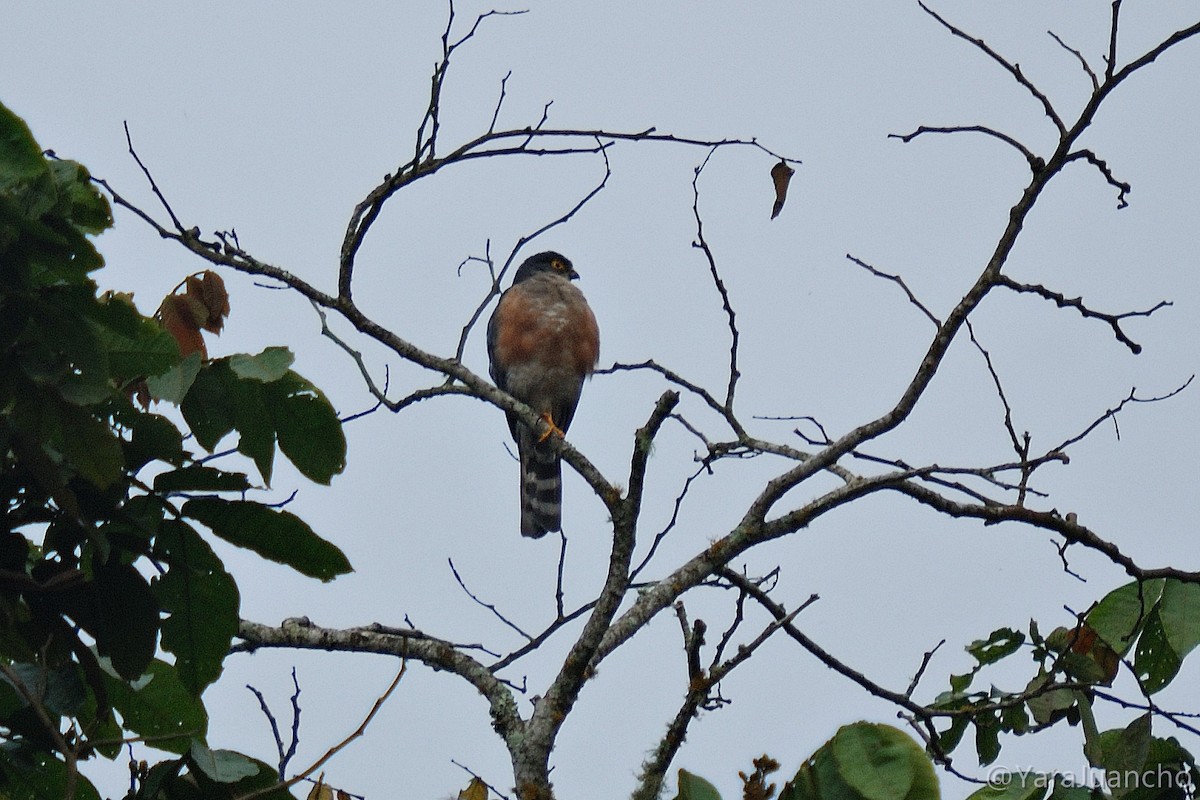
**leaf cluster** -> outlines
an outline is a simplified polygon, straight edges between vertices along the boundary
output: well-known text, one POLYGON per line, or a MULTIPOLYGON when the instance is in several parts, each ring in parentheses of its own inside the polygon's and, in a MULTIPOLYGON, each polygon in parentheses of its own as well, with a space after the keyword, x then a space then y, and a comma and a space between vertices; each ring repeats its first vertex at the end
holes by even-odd
MULTIPOLYGON (((779 793, 779 800, 938 800, 940 792, 932 764, 920 746, 905 733, 891 726, 867 722, 857 722, 842 727, 807 759, 779 793)), ((766 775, 780 767, 773 759, 764 756, 754 762, 756 769, 752 775, 741 774, 743 785, 743 800, 764 800, 773 796, 775 785, 766 785, 766 775)), ((710 782, 680 768, 676 800, 720 800, 720 795, 710 782)))
MULTIPOLYGON (((1111 797, 1186 797, 1189 786, 1200 785, 1195 759, 1176 738, 1152 736, 1152 721, 1174 721, 1173 715, 1157 707, 1152 696, 1172 683, 1185 657, 1200 643, 1200 586, 1171 578, 1131 582, 1108 593, 1070 628, 1062 626, 1043 638, 1035 621, 1030 622, 1027 634, 1011 628, 1001 629, 967 647, 977 664, 968 674, 950 676, 950 690, 938 696, 930 709, 954 713, 950 726, 936 735, 936 749, 944 756, 956 749, 971 726, 980 766, 994 763, 1001 753, 1001 734, 1025 735, 1064 721, 1083 730, 1083 753, 1089 766, 1103 776, 1115 776, 1103 787, 1111 797), (1113 699, 1104 690, 1118 678, 1123 665, 1131 673, 1144 699, 1144 712, 1125 727, 1099 731, 1093 712, 1096 701, 1113 699), (1031 654, 1037 670, 1021 691, 971 689, 976 679, 986 667, 1023 652, 1031 654), (1171 785, 1145 786, 1144 775, 1170 775, 1181 777, 1171 785)), ((1079 790, 1081 798, 1097 787, 1073 786, 1060 776, 1031 773, 1005 784, 1002 791, 1007 796, 1040 800, 1049 792, 1061 797, 1079 790)), ((972 797, 994 798, 1002 789, 990 785, 972 797)))
POLYGON ((228 434, 238 433, 236 449, 250 458, 264 484, 269 484, 277 448, 309 479, 326 484, 344 468, 346 445, 337 414, 323 393, 291 368, 292 356, 284 347, 208 361, 198 330, 217 333, 230 306, 222 283, 212 272, 189 277, 156 318, 141 315, 128 294, 100 294, 91 275, 105 264, 89 238, 112 226, 111 208, 82 165, 42 153, 23 120, 0 104, 0 563, 0 795, 37 798, 99 797, 77 768, 83 758, 120 756, 122 743, 135 736, 176 757, 134 769, 136 798, 220 797, 275 785, 279 778, 270 767, 240 754, 209 748, 202 691, 219 677, 240 619, 238 585, 206 539, 206 532, 324 581, 351 570, 345 556, 298 517, 250 498, 255 487, 247 473, 212 465, 212 454, 228 434), (169 416, 151 411, 152 400, 178 405, 191 437, 169 416), (193 441, 208 453, 191 452, 193 441))

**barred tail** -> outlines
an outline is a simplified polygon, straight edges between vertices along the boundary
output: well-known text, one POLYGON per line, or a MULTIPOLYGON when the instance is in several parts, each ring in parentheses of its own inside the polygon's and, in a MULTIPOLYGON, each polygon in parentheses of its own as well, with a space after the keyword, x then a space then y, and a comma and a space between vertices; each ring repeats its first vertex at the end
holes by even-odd
POLYGON ((562 491, 560 458, 558 454, 534 442, 529 443, 520 449, 522 473, 521 494, 521 534, 526 537, 539 538, 551 531, 561 530, 561 503, 562 491))

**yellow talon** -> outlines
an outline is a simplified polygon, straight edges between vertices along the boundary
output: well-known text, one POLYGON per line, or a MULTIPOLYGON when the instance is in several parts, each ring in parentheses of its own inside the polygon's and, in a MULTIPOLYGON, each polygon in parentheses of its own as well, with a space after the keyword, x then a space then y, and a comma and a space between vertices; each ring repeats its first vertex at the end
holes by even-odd
POLYGON ((557 434, 560 438, 565 436, 565 432, 557 426, 549 412, 546 412, 541 415, 541 419, 548 425, 548 429, 539 436, 538 443, 543 442, 552 435, 557 434))

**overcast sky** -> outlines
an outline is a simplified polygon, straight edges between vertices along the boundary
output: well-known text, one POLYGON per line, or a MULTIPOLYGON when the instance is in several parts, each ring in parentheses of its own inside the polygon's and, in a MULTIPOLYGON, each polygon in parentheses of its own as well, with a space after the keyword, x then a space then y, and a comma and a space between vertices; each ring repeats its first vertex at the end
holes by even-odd
MULTIPOLYGON (((977 277, 1029 176, 1024 159, 994 139, 969 135, 890 140, 921 125, 988 124, 1048 155, 1056 133, 1037 103, 1003 71, 906 0, 846 2, 533 2, 524 16, 489 19, 453 62, 443 103, 442 151, 487 129, 504 75, 511 69, 500 127, 535 125, 550 100, 550 126, 751 138, 801 161, 785 211, 771 221, 770 157, 749 147, 721 150, 700 177, 701 209, 742 333, 741 414, 816 416, 835 437, 892 406, 928 345, 932 327, 896 288, 849 264, 847 252, 903 277, 934 314, 944 315, 977 277)), ((180 218, 206 232, 235 228, 247 251, 332 291, 338 250, 353 206, 410 155, 447 12, 442 3, 77 3, 10 1, 0 31, 0 99, 28 122, 41 145, 80 162, 162 218, 125 145, 122 122, 180 218)), ((1197 371, 1200 293, 1196 270, 1200 41, 1174 50, 1118 90, 1084 139, 1133 190, 1124 210, 1096 170, 1076 163, 1054 182, 1031 217, 1006 271, 1111 312, 1175 305, 1127 328, 1146 351, 1135 357, 1104 326, 1029 297, 994 291, 974 319, 1005 383, 1017 424, 1041 449, 1072 436, 1135 388, 1148 395, 1169 392, 1197 371)), ((326 626, 412 623, 439 636, 507 652, 522 641, 456 587, 448 557, 474 592, 531 631, 552 619, 557 542, 518 536, 517 473, 501 412, 475 401, 448 399, 351 423, 348 470, 327 490, 278 468, 271 499, 300 490, 291 508, 347 553, 357 572, 324 586, 228 548, 220 549, 243 590, 243 616, 267 624, 303 614, 326 626)), ((1069 555, 1084 584, 1066 574, 1049 536, 1029 529, 946 522, 898 497, 874 498, 842 509, 746 560, 751 574, 782 567, 777 599, 792 608, 814 592, 822 598, 797 621, 817 641, 882 684, 903 691, 925 651, 946 638, 916 697, 928 701, 971 663, 961 647, 1003 625, 1055 627, 1124 580, 1119 570, 1082 551, 1069 555)), ((717 392, 725 385, 729 334, 702 255, 692 248, 691 177, 706 151, 659 144, 614 146, 610 185, 574 219, 529 249, 558 249, 573 260, 602 330, 602 365, 653 358, 717 392)), ((565 212, 604 175, 599 157, 487 161, 444 171, 393 198, 361 251, 355 292, 366 312, 420 346, 448 356, 489 280, 466 256, 507 256, 517 239, 565 212)), ((1131 408, 1071 451, 1071 463, 1039 472, 1040 507, 1069 511, 1145 565, 1196 569, 1195 521, 1200 515, 1200 392, 1193 388, 1166 403, 1131 408)), ((733 799, 753 756, 769 751, 789 774, 841 725, 860 718, 895 722, 895 712, 779 637, 722 686, 732 705, 697 721, 675 765, 703 774, 733 799)), ((506 790, 512 779, 506 751, 488 726, 486 703, 461 680, 414 665, 366 735, 324 768, 330 783, 367 798, 453 796, 468 780, 453 758, 506 790)), ((667 614, 601 666, 560 736, 553 777, 561 797, 624 797, 687 688, 677 621, 667 614)), ((277 651, 230 657, 223 680, 209 691, 210 743, 273 760, 273 741, 246 683, 251 682, 284 713, 294 664, 305 692, 300 767, 352 730, 388 682, 395 662, 378 657, 277 651)), ((1053 31, 1102 70, 1110 3, 938 1, 936 9, 1016 62, 1072 120, 1091 87, 1078 61, 1045 33, 1053 31)), ((911 421, 870 449, 909 462, 975 466, 1011 460, 1000 406, 979 353, 959 341, 911 421)), ((352 362, 324 338, 308 303, 227 273, 234 311, 213 355, 284 345, 344 414, 371 405, 352 362)), ((631 437, 664 387, 647 375, 600 376, 587 386, 570 438, 613 482, 626 473, 631 437)), ((763 458, 724 464, 701 482, 649 574, 657 578, 725 532, 781 464, 763 458)), ((101 238, 103 288, 134 290, 143 313, 201 263, 119 210, 115 229, 101 238)), ((593 598, 607 561, 608 530, 602 506, 568 469, 564 517, 570 545, 565 587, 569 607, 593 598)), ((654 451, 642 540, 662 527, 692 462, 695 439, 670 425, 654 451)), ((1122 62, 1196 19, 1194 5, 1128 0, 1120 48, 1122 62)), ((1004 744, 1003 767, 1078 770, 1084 762, 1076 729, 1004 744)), ((379 380, 389 364, 395 395, 436 380, 358 342, 379 380)), ((510 677, 540 692, 569 641, 562 635, 510 677)), ((730 617, 730 598, 707 589, 686 596, 689 613, 719 631, 730 617)), ((1200 673, 1190 662, 1161 703, 1194 712, 1200 673)), ((124 765, 91 773, 110 796, 124 792, 124 765)), ((481 329, 467 347, 466 365, 487 373, 481 329)), ((756 434, 789 442, 790 423, 758 421, 756 434)), ((715 432, 716 421, 687 397, 681 410, 715 432)), ((1016 670, 995 680, 1015 691, 1032 673, 1016 670)), ((955 764, 980 777, 967 741, 955 764)), ((461 24, 494 6, 459 3, 461 24)), ((962 797, 970 787, 943 776, 944 794, 962 797)), ((1101 724, 1124 725, 1130 717, 1103 710, 1101 724)), ((767 622, 756 613, 747 637, 767 622)))

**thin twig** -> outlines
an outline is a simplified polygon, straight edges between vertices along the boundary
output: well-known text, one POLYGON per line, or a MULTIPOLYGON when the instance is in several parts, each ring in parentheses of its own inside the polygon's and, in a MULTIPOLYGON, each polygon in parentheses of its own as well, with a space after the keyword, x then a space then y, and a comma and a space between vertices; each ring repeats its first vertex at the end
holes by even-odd
POLYGON ((521 628, 503 615, 494 604, 488 603, 480 599, 468 588, 455 567, 452 559, 448 559, 449 566, 457 583, 473 602, 491 612, 501 622, 531 643, 533 638, 521 628))
POLYGON ((278 784, 262 788, 240 796, 235 800, 252 800, 274 792, 281 788, 285 789, 308 778, 353 741, 364 734, 368 725, 399 684, 406 671, 407 661, 402 659, 398 672, 382 695, 377 698, 365 717, 356 729, 340 742, 330 748, 310 766, 300 773, 278 784))
POLYGON ((1068 154, 1066 161, 1085 160, 1096 168, 1102 175, 1108 184, 1118 190, 1118 210, 1129 206, 1126 195, 1133 190, 1130 184, 1117 179, 1106 162, 1097 156, 1091 150, 1085 149, 1068 154))
POLYGON ((699 194, 698 183, 699 177, 718 148, 710 149, 702 163, 695 168, 692 182, 693 198, 692 206, 695 223, 696 238, 692 246, 702 251, 705 257, 713 283, 721 298, 731 338, 729 353, 729 375, 723 407, 728 416, 733 416, 733 405, 736 386, 741 374, 738 365, 739 332, 736 321, 736 315, 732 306, 728 292, 720 275, 713 252, 704 235, 703 224, 699 208, 699 194))
POLYGON ((1149 317, 1159 310, 1174 305, 1171 301, 1160 301, 1150 308, 1145 310, 1112 314, 1095 311, 1086 306, 1081 297, 1071 298, 1040 285, 1020 283, 1005 275, 997 275, 996 284, 1010 289, 1018 293, 1033 294, 1052 301, 1060 308, 1073 308, 1083 317, 1105 321, 1112 329, 1115 337, 1129 348, 1132 353, 1139 354, 1143 347, 1129 338, 1121 327, 1122 321, 1135 317, 1149 317))
POLYGON ((888 134, 888 138, 895 138, 907 144, 919 136, 932 133, 943 134, 948 134, 968 132, 979 133, 995 138, 1009 145, 1020 152, 1028 163, 1032 171, 1036 172, 1044 168, 1044 161, 1033 153, 1029 148, 1013 137, 995 129, 981 125, 957 126, 930 126, 922 125, 915 130, 907 134, 888 134))
POLYGON ((1064 50, 1074 55, 1081 65, 1091 82, 1094 91, 1098 91, 1100 87, 1099 79, 1080 50, 1071 47, 1066 44, 1063 39, 1052 31, 1047 31, 1048 35, 1052 37, 1064 50))
POLYGON ((922 0, 918 0, 918 4, 925 12, 936 20, 952 34, 972 44, 1009 72, 1019 84, 1028 90, 1030 94, 1040 102, 1046 114, 1056 126, 1061 135, 1066 135, 1068 130, 1046 95, 1040 90, 1024 75, 1018 64, 1010 62, 979 38, 971 36, 949 22, 928 6, 922 0))
POLYGON ((128 151, 138 165, 149 184, 152 191, 170 218, 177 232, 181 235, 187 234, 184 227, 161 191, 150 172, 138 155, 132 143, 128 122, 124 120, 123 125, 128 151))
POLYGON ((912 305, 919 309, 936 327, 940 327, 942 323, 915 295, 900 275, 887 273, 877 269, 856 256, 847 253, 845 257, 852 262, 875 276, 896 283, 904 292, 912 305))
POLYGON ((942 639, 931 650, 927 651, 923 654, 922 660, 918 668, 905 692, 905 696, 911 698, 917 687, 934 654, 946 643, 946 639, 942 639))

